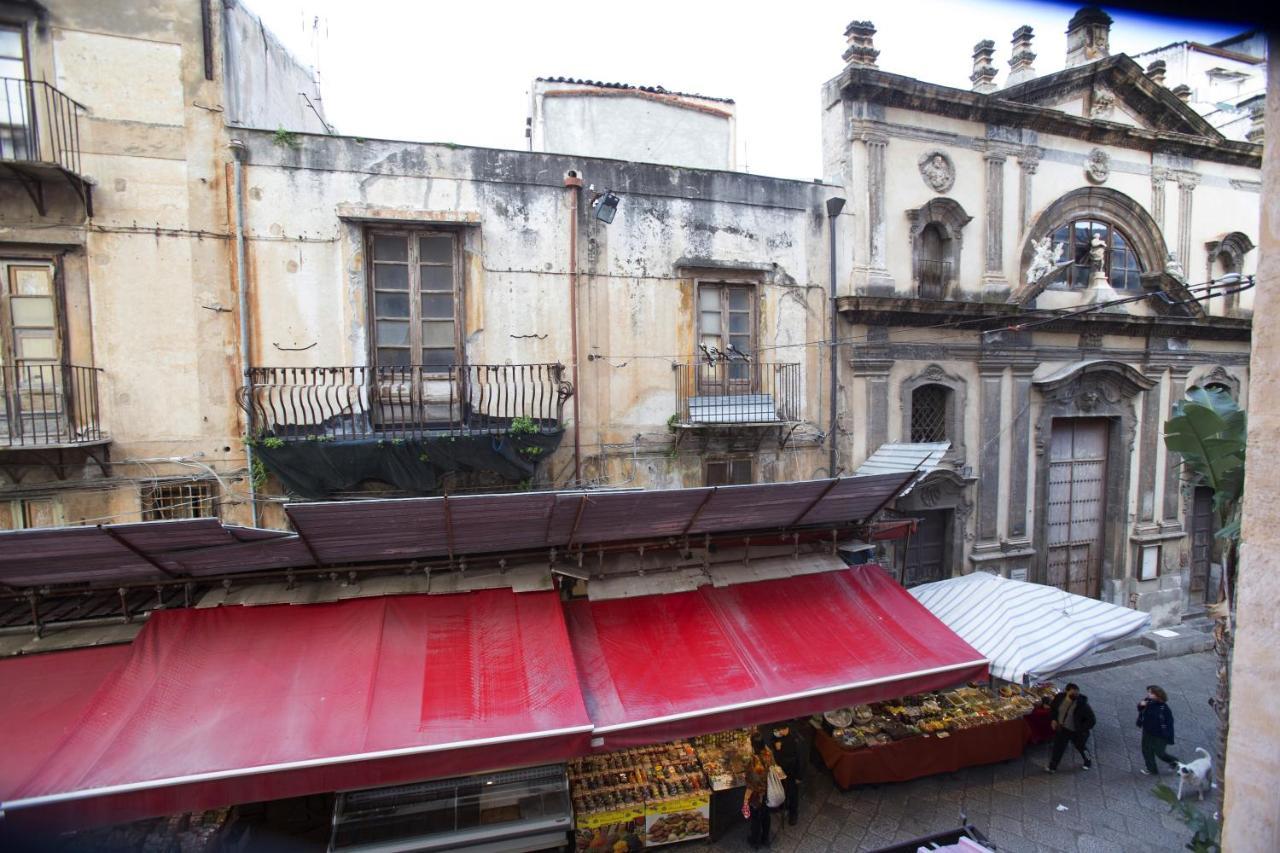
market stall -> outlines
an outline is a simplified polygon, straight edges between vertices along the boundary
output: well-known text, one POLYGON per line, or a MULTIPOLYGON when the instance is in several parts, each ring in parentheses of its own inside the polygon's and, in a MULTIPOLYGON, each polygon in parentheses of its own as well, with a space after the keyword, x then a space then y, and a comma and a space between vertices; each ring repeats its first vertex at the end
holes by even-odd
POLYGON ((902 781, 1020 757, 1032 736, 1025 717, 1055 690, 1048 684, 1030 688, 1007 685, 994 694, 976 685, 949 691, 922 694, 835 711, 814 719, 815 747, 842 790, 856 785, 902 781))
POLYGON ((732 825, 740 824, 746 768, 751 756, 748 730, 735 730, 657 745, 600 753, 570 761, 569 778, 575 818, 575 846, 577 850, 628 851, 706 837, 718 838, 732 825))

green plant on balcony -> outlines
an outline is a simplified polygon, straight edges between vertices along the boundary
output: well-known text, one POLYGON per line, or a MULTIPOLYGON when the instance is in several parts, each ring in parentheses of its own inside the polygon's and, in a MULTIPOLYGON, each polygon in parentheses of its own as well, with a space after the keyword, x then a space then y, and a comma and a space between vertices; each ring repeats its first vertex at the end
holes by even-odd
POLYGON ((511 435, 516 436, 537 434, 538 429, 537 425, 528 417, 521 416, 513 419, 508 430, 511 435))
POLYGON ((262 439, 261 445, 269 449, 279 449, 284 447, 286 442, 281 438, 272 436, 262 439))

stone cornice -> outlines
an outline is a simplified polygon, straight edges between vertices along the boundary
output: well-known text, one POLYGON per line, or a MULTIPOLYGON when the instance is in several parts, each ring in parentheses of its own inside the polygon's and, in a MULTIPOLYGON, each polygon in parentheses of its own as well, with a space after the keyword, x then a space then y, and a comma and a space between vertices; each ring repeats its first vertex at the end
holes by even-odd
MULTIPOLYGON (((1181 111, 1175 113, 1184 119, 1179 130, 1153 130, 1075 116, 1056 109, 1016 101, 1009 98, 1028 95, 1033 87, 1074 86, 1075 69, 986 95, 931 83, 866 67, 849 67, 833 81, 845 97, 938 115, 984 123, 1016 127, 1084 140, 1096 144, 1175 154, 1211 161, 1261 168, 1262 145, 1225 140, 1211 125, 1197 126, 1181 111)), ((1150 82, 1133 61, 1123 55, 1086 66, 1084 70, 1113 73, 1131 88, 1159 101, 1161 108, 1176 109, 1165 102, 1164 94, 1175 101, 1176 97, 1165 91, 1146 92, 1146 85, 1131 77, 1133 67, 1145 81, 1150 82)))

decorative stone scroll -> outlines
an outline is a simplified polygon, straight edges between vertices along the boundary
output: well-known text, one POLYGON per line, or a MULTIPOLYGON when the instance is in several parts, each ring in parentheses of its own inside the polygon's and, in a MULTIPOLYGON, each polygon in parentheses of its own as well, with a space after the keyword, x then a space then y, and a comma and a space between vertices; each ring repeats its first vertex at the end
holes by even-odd
POLYGON ((1110 170, 1110 155, 1101 148, 1094 148, 1088 154, 1085 164, 1085 174, 1090 181, 1096 184, 1102 184, 1109 178, 1110 170))

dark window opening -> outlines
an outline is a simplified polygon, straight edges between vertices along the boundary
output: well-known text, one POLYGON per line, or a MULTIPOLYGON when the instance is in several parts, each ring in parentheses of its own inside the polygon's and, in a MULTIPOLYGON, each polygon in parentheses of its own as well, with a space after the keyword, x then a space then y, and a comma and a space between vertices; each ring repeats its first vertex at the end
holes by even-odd
POLYGON ((916 443, 942 442, 947 440, 947 412, 951 390, 938 384, 927 384, 917 388, 912 392, 911 413, 911 442, 916 443))
POLYGON ((1104 266, 1111 286, 1117 289, 1137 289, 1141 287, 1140 277, 1143 271, 1131 241, 1118 229, 1105 222, 1094 220, 1079 220, 1059 227, 1052 233, 1052 242, 1055 246, 1061 242, 1064 246, 1064 259, 1071 259, 1071 269, 1066 281, 1071 288, 1087 288, 1093 269, 1090 252, 1095 235, 1103 240, 1105 247, 1104 266))
POLYGON ((213 484, 200 481, 172 481, 146 484, 142 489, 142 517, 144 521, 204 518, 217 518, 218 514, 213 484))
POLYGON ((947 258, 949 241, 944 237, 940 228, 935 224, 928 224, 920 233, 919 253, 917 257, 920 298, 941 299, 945 297, 946 286, 950 275, 950 262, 947 258))
POLYGON ((705 464, 704 477, 704 485, 709 486, 734 485, 750 484, 754 482, 752 458, 731 458, 725 459, 707 460, 705 464))

